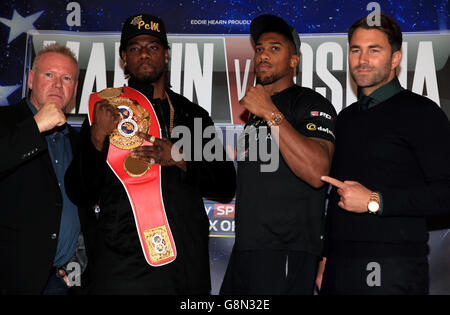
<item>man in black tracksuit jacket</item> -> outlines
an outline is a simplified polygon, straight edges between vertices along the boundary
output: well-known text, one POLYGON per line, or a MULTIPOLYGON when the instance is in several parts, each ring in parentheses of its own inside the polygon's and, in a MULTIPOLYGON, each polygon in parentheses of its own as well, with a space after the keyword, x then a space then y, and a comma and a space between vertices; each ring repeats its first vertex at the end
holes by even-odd
MULTIPOLYGON (((232 161, 169 161, 157 155, 141 156, 147 160, 152 159, 161 165, 161 181, 162 197, 167 217, 177 250, 177 256, 174 261, 163 266, 153 267, 147 263, 142 251, 130 202, 123 185, 106 163, 109 143, 109 138, 103 130, 96 128, 98 124, 107 122, 114 126, 114 113, 107 104, 102 107, 97 102, 95 110, 99 112, 99 117, 94 111, 94 119, 92 127, 86 120, 81 130, 80 154, 76 156, 66 175, 66 184, 69 195, 76 204, 90 206, 99 205, 100 212, 93 237, 93 254, 90 258, 91 272, 90 294, 209 294, 211 288, 208 249, 209 223, 204 207, 202 197, 233 197, 235 189, 235 171, 232 161)), ((177 139, 171 138, 169 129, 171 120, 174 126, 187 126, 192 134, 191 143, 194 135, 194 120, 201 121, 203 130, 209 126, 213 126, 212 120, 204 109, 169 89, 166 74, 168 51, 168 45, 163 23, 159 18, 145 14, 141 14, 127 19, 124 24, 120 48, 121 56, 126 63, 125 72, 130 75, 129 86, 144 94, 151 102, 159 121, 163 138, 170 139, 162 150, 169 150, 177 139), (158 25, 158 29, 139 28, 133 22, 137 18, 151 25, 158 25), (173 117, 171 113, 168 98, 172 104, 174 111, 173 117)), ((202 148, 208 140, 204 138, 202 148)))

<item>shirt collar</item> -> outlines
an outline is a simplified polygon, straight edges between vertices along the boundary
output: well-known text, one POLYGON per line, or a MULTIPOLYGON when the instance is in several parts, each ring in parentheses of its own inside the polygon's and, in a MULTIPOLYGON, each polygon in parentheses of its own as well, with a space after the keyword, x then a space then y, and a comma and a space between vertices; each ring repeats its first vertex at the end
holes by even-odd
MULTIPOLYGON (((405 89, 401 86, 399 81, 396 75, 393 79, 373 92, 369 95, 372 99, 367 107, 370 108, 379 104, 390 98, 400 92, 404 90, 405 89)), ((360 98, 363 96, 362 94, 360 98)))
POLYGON ((33 115, 36 115, 38 111, 34 105, 33 105, 29 99, 28 97, 26 100, 26 102, 31 111, 33 115))

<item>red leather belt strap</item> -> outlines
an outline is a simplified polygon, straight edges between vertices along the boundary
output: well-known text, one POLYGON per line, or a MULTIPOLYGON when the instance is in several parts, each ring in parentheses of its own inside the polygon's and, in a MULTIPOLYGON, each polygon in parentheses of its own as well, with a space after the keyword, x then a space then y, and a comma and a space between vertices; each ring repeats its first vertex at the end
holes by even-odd
MULTIPOLYGON (((163 202, 161 182, 161 166, 157 164, 152 165, 150 169, 143 175, 139 177, 130 176, 125 170, 123 164, 126 157, 130 154, 129 150, 118 148, 110 143, 107 159, 107 163, 123 185, 127 193, 134 216, 138 234, 140 239, 142 249, 147 262, 152 266, 159 266, 167 264, 175 260, 176 256, 176 249, 174 241, 167 218, 163 202)), ((128 98, 137 101, 150 114, 151 122, 148 133, 160 139, 161 133, 158 120, 153 108, 149 101, 143 94, 129 87, 122 87, 120 97, 128 98)), ((92 93, 89 100, 89 121, 92 126, 93 112, 95 103, 103 99, 99 96, 98 93, 92 93)), ((144 142, 144 145, 153 145, 148 142, 144 142)))

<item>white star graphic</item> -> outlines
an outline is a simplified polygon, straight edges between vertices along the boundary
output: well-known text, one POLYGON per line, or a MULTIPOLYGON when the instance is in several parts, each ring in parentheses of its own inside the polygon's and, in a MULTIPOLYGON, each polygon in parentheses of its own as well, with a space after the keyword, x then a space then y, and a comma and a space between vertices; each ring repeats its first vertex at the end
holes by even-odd
POLYGON ((9 104, 7 97, 10 95, 20 87, 22 86, 20 85, 13 85, 11 86, 0 86, 0 106, 10 105, 9 104))
POLYGON ((14 10, 12 19, 10 20, 4 18, 0 18, 0 21, 10 27, 10 31, 8 40, 8 44, 16 38, 21 34, 25 32, 25 33, 29 30, 35 29, 34 24, 35 22, 40 16, 44 11, 43 10, 33 14, 27 17, 23 17, 15 10, 14 10))

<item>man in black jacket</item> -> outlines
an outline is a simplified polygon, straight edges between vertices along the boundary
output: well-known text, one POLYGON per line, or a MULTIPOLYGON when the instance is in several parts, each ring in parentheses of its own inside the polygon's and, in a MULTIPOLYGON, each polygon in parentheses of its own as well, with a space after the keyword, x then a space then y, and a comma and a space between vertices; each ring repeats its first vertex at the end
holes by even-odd
POLYGON ((396 69, 401 59, 402 33, 396 21, 382 13, 380 19, 381 25, 369 26, 365 16, 349 28, 349 66, 352 76, 359 88, 359 101, 346 108, 339 114, 336 124, 336 148, 330 177, 324 176, 323 180, 333 185, 327 217, 327 250, 321 290, 323 294, 428 294, 429 284, 427 254, 428 235, 425 217, 450 212, 450 165, 447 160, 450 155, 450 124, 444 112, 433 101, 402 88, 396 76, 396 69))
MULTIPOLYGON (((214 126, 212 120, 204 109, 169 89, 167 73, 169 48, 163 21, 156 17, 146 14, 138 14, 127 19, 124 24, 121 37, 120 53, 124 62, 125 74, 129 76, 129 86, 143 94, 150 102, 158 119, 162 135, 160 139, 144 134, 139 135, 154 145, 144 145, 132 150, 133 156, 152 165, 161 164, 161 194, 156 189, 148 188, 148 195, 161 195, 164 206, 164 210, 177 252, 174 260, 162 266, 153 266, 144 258, 147 249, 140 243, 139 225, 135 219, 135 207, 130 204, 130 199, 122 183, 106 162, 109 154, 110 133, 118 127, 118 111, 105 100, 97 102, 93 111, 92 126, 86 120, 81 131, 80 155, 76 156, 67 173, 66 182, 69 195, 76 204, 88 206, 99 205, 99 214, 95 236, 93 254, 90 258, 92 277, 90 292, 94 294, 209 294, 211 286, 210 280, 208 244, 209 223, 204 207, 202 197, 233 197, 235 189, 235 171, 232 161, 210 161, 172 158, 171 150, 176 139, 172 137, 172 129, 185 125, 194 136, 194 123, 201 123, 200 129, 214 126)), ((158 210, 147 201, 137 205, 149 212, 158 210)), ((204 145, 208 139, 191 139, 191 143, 198 141, 204 145)))
POLYGON ((64 174, 72 159, 72 152, 76 150, 77 134, 67 123, 63 110, 75 99, 78 76, 78 63, 72 52, 64 46, 53 44, 42 49, 37 55, 28 78, 28 86, 31 92, 29 97, 12 106, 0 107, 0 144, 2 151, 0 162, 0 198, 2 202, 0 216, 0 294, 66 294, 68 289, 68 279, 62 270, 74 255, 80 230, 80 223, 76 206, 68 199, 64 187, 64 174))

